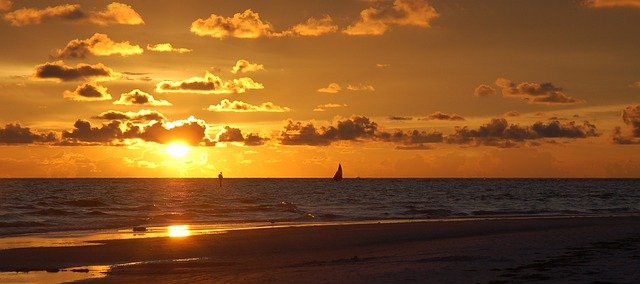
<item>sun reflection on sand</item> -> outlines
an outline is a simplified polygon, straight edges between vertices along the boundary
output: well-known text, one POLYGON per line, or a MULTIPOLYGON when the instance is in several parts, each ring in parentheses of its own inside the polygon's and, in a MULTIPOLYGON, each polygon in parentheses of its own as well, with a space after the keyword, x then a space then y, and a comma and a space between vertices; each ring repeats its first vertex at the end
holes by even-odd
POLYGON ((190 236, 191 234, 190 230, 188 225, 173 225, 167 227, 168 235, 170 237, 183 237, 190 236))

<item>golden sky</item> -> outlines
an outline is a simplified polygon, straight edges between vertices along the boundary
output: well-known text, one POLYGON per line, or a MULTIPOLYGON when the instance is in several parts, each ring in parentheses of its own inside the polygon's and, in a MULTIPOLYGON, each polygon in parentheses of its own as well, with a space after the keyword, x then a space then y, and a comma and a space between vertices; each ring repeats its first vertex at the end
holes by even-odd
POLYGON ((214 1, 84 1, 0 0, 0 177, 215 177, 220 170, 228 177, 331 177, 339 161, 348 177, 640 177, 640 0, 494 1, 457 0, 437 1, 432 0, 214 1))

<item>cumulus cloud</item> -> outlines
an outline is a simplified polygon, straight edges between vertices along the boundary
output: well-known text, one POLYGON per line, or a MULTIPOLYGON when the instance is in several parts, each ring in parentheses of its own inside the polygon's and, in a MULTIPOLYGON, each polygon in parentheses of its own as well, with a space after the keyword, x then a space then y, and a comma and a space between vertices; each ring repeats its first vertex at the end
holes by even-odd
POLYGON ((432 20, 439 16, 438 12, 424 0, 396 0, 390 5, 386 2, 381 2, 379 7, 372 7, 361 11, 359 20, 345 29, 342 32, 349 35, 382 35, 392 26, 415 26, 423 28, 429 28, 432 20))
POLYGON ((222 94, 243 93, 247 90, 264 89, 263 85, 254 81, 250 78, 246 77, 224 81, 219 77, 207 71, 204 77, 194 77, 180 81, 161 81, 156 86, 156 91, 162 93, 189 93, 212 94, 222 94))
POLYGON ((38 133, 34 132, 28 127, 23 127, 19 124, 6 124, 4 128, 0 127, 0 144, 26 144, 41 143, 54 142, 58 139, 54 132, 44 133, 38 133))
POLYGON ((116 79, 122 75, 116 72, 110 68, 100 63, 92 65, 82 63, 78 64, 74 67, 68 66, 62 61, 55 61, 37 65, 36 65, 34 74, 32 78, 43 80, 64 81, 85 80, 104 81, 116 79))
POLYGON ((520 142, 525 140, 529 140, 545 138, 581 138, 594 137, 599 135, 597 131, 596 126, 586 121, 580 124, 573 121, 565 123, 562 123, 557 120, 546 122, 537 122, 530 126, 521 126, 517 124, 509 124, 507 120, 503 118, 495 118, 488 123, 479 127, 478 129, 470 129, 467 127, 456 127, 454 133, 445 137, 448 143, 460 144, 473 143, 494 146, 510 147, 515 146, 514 142, 520 142))
POLYGON ((260 15, 254 12, 250 9, 248 9, 243 12, 234 14, 232 17, 225 17, 212 14, 206 19, 198 19, 191 24, 190 31, 200 36, 208 36, 221 39, 228 37, 243 38, 256 38, 266 36, 277 36, 277 33, 274 32, 273 27, 269 22, 264 22, 260 19, 260 15))
POLYGON ((435 112, 424 118, 426 120, 445 120, 458 121, 462 121, 466 120, 461 116, 456 114, 448 114, 440 112, 435 112))
POLYGON ((335 94, 336 93, 340 92, 342 89, 340 85, 336 83, 331 83, 326 87, 324 87, 317 90, 318 92, 335 94))
POLYGON ((147 49, 151 51, 158 52, 168 52, 183 53, 187 53, 192 51, 192 49, 183 48, 179 48, 173 47, 173 45, 169 43, 158 43, 160 44, 151 45, 147 45, 147 49))
POLYGON ((158 121, 163 121, 166 119, 164 115, 158 111, 143 109, 137 112, 124 112, 113 110, 103 112, 93 118, 107 120, 121 120, 138 122, 143 121, 149 121, 153 120, 158 121))
POLYGON ((112 96, 108 92, 107 88, 93 83, 86 83, 79 86, 73 91, 64 91, 63 96, 66 99, 76 101, 100 101, 111 100, 112 96))
POLYGON ((376 90, 375 89, 373 86, 364 84, 350 85, 350 83, 347 87, 347 90, 352 91, 368 91, 372 92, 376 90))
POLYGON ((206 110, 217 112, 288 112, 292 110, 287 107, 282 107, 270 102, 263 103, 259 105, 254 105, 240 101, 231 101, 227 99, 223 99, 219 104, 215 105, 210 105, 206 110))
POLYGON ((327 15, 319 19, 311 17, 304 23, 293 26, 290 30, 292 33, 303 36, 319 36, 324 34, 336 32, 338 29, 337 25, 334 24, 332 18, 327 15))
POLYGON ((325 111, 328 108, 335 108, 346 107, 349 105, 345 104, 329 103, 325 104, 319 105, 317 107, 313 109, 313 111, 317 112, 321 112, 325 111))
POLYGON ((165 100, 155 99, 152 95, 138 89, 135 89, 127 93, 123 93, 118 100, 113 102, 114 105, 139 105, 160 106, 171 106, 172 104, 165 100))
POLYGON ((81 8, 79 4, 68 4, 56 6, 50 6, 42 9, 34 8, 23 8, 4 14, 3 19, 12 25, 19 27, 29 25, 40 24, 51 19, 56 19, 79 22, 86 22, 104 26, 113 24, 136 25, 145 24, 141 17, 130 5, 114 2, 107 6, 105 10, 100 11, 84 12, 81 8))
POLYGON ((505 117, 516 117, 520 116, 520 113, 517 111, 509 111, 504 114, 505 117))
POLYGON ((225 126, 223 130, 219 133, 218 133, 216 141, 219 142, 243 142, 247 146, 258 146, 262 145, 268 141, 268 138, 261 137, 258 133, 251 133, 246 136, 243 136, 242 131, 238 128, 234 128, 229 126, 225 126))
POLYGON ((627 126, 629 131, 624 130, 620 127, 616 127, 613 132, 613 139, 614 143, 619 144, 640 144, 640 105, 632 105, 626 107, 622 112, 622 120, 627 126))
POLYGON ((10 10, 13 4, 12 1, 6 0, 0 0, 0 11, 6 11, 10 10))
POLYGON ((496 85, 502 88, 502 94, 504 97, 519 98, 526 101, 530 104, 543 104, 550 105, 571 104, 582 103, 585 101, 567 96, 563 91, 563 89, 555 86, 551 83, 533 83, 525 82, 517 84, 507 79, 501 78, 496 79, 496 85))
POLYGON ((251 63, 247 60, 241 59, 236 62, 231 71, 231 73, 235 74, 240 73, 254 72, 258 71, 265 70, 263 65, 261 64, 251 63))
POLYGON ((429 131, 421 131, 417 130, 407 131, 398 130, 392 133, 382 131, 377 134, 377 138, 383 141, 401 143, 406 146, 409 145, 422 145, 426 143, 438 143, 443 142, 444 136, 442 132, 434 130, 429 131))
POLYGON ((92 37, 83 40, 75 39, 69 42, 63 49, 59 49, 55 51, 55 57, 60 58, 84 58, 88 55, 104 56, 117 55, 125 56, 141 54, 143 53, 143 49, 137 45, 132 45, 129 41, 119 42, 115 42, 109 38, 106 34, 95 33, 92 37))
POLYGON ((367 117, 361 116, 354 116, 348 119, 338 121, 336 126, 323 127, 317 127, 311 123, 304 124, 300 122, 289 121, 281 135, 280 140, 283 145, 316 145, 325 146, 340 140, 347 140, 356 141, 365 138, 374 138, 378 125, 367 117))
POLYGON ((496 92, 495 88, 489 85, 484 84, 480 84, 474 91, 474 95, 480 97, 485 97, 492 96, 496 94, 496 92))
POLYGON ((621 7, 640 8, 640 0, 587 0, 583 3, 587 6, 593 8, 610 8, 621 7))

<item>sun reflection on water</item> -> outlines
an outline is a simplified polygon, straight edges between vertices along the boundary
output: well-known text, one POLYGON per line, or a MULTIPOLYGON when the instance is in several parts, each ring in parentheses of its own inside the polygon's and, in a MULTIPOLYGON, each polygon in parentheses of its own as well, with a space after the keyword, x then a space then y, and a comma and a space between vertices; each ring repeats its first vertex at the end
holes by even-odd
POLYGON ((190 230, 188 225, 173 225, 167 227, 168 235, 170 237, 183 237, 190 236, 191 234, 190 230))

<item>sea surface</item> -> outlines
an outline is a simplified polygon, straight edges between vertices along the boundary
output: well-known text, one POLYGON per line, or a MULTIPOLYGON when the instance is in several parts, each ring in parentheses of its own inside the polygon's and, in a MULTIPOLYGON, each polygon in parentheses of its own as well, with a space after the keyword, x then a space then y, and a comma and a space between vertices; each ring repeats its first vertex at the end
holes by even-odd
POLYGON ((338 182, 327 179, 225 179, 221 188, 217 179, 0 179, 0 237, 49 232, 131 228, 135 226, 162 226, 176 224, 235 224, 255 222, 315 222, 451 218, 475 218, 517 216, 587 216, 640 214, 640 179, 348 179, 338 182))

